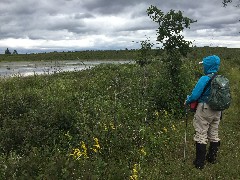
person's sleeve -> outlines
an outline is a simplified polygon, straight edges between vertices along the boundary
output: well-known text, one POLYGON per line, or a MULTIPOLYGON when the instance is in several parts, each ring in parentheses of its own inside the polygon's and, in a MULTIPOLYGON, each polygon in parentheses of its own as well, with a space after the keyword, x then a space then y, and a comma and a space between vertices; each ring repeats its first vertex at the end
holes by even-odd
POLYGON ((190 103, 195 101, 200 97, 202 93, 210 78, 207 76, 202 76, 198 81, 193 90, 192 91, 191 95, 188 95, 187 97, 186 104, 190 104, 190 103))

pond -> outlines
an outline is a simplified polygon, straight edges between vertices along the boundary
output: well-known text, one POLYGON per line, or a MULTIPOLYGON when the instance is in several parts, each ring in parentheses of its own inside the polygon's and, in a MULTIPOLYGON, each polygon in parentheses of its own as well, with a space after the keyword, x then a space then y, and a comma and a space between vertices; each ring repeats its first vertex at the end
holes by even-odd
POLYGON ((101 64, 105 63, 104 64, 108 63, 117 64, 129 63, 132 61, 97 61, 99 60, 93 61, 89 61, 71 60, 68 60, 64 61, 45 61, 31 62, 27 61, 15 62, 0 62, 0 77, 5 77, 22 76, 43 75, 69 71, 79 71, 91 68, 95 66, 101 64))

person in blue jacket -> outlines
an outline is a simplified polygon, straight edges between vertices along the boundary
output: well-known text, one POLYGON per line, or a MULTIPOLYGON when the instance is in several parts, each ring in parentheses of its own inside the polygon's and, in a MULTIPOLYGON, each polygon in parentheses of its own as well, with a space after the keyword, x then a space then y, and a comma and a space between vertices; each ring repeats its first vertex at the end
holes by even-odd
POLYGON ((204 75, 200 78, 192 91, 191 95, 188 95, 184 105, 187 105, 195 101, 198 101, 197 109, 194 115, 193 124, 195 131, 194 140, 196 143, 196 158, 194 162, 195 167, 199 169, 203 169, 205 164, 205 160, 211 163, 216 163, 217 152, 220 145, 220 140, 218 136, 218 128, 221 116, 221 111, 216 111, 211 109, 207 103, 210 95, 211 87, 210 83, 208 83, 213 75, 217 73, 219 69, 220 65, 220 59, 217 55, 212 55, 204 58, 199 64, 203 64, 204 75), (210 144, 207 156, 206 155, 206 147, 209 140, 210 144))

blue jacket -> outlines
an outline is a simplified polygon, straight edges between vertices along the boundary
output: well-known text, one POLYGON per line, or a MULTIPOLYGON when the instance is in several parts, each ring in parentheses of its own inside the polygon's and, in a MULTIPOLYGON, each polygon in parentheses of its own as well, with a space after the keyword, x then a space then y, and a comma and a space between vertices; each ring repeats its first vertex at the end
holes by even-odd
POLYGON ((220 64, 220 59, 218 56, 214 55, 213 55, 211 56, 210 56, 203 58, 203 63, 204 73, 205 75, 200 78, 192 91, 191 95, 188 95, 187 98, 186 104, 190 104, 192 102, 197 100, 199 102, 207 102, 207 100, 210 94, 210 84, 207 88, 203 94, 203 91, 208 82, 211 78, 209 76, 210 74, 214 74, 218 72, 220 64))

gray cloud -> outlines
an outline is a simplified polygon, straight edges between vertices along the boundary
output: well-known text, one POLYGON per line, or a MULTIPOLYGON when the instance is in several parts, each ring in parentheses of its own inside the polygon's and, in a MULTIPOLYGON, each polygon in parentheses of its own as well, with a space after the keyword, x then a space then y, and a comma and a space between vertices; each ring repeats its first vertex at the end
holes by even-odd
POLYGON ((155 5, 160 9, 167 13, 170 9, 181 10, 186 16, 198 21, 192 25, 190 30, 186 30, 184 34, 188 39, 192 40, 202 38, 207 40, 204 42, 199 42, 199 44, 207 44, 209 38, 224 39, 220 45, 225 46, 226 38, 235 47, 240 45, 239 33, 240 29, 239 21, 240 17, 240 9, 228 4, 228 8, 223 8, 220 0, 214 0, 210 1, 206 0, 199 1, 185 0, 178 1, 172 0, 167 1, 161 0, 158 1, 154 0, 144 1, 146 0, 123 0, 119 1, 107 0, 43 0, 39 1, 31 0, 27 0, 23 1, 19 0, 10 1, 6 0, 0 0, 0 49, 8 47, 20 47, 12 41, 10 45, 8 39, 16 39, 16 42, 21 39, 27 39, 30 45, 26 46, 31 49, 31 44, 35 44, 33 49, 39 48, 40 49, 45 47, 50 48, 60 47, 64 49, 64 44, 61 44, 63 40, 75 41, 79 40, 79 44, 68 45, 66 48, 93 48, 97 49, 106 48, 123 48, 132 46, 128 41, 139 41, 145 38, 145 35, 154 38, 157 26, 147 15, 146 10, 151 5, 155 5), (56 44, 49 44, 49 41, 54 41, 56 44), (45 44, 39 42, 45 40, 45 44), (234 40, 237 42, 232 42, 234 40))

